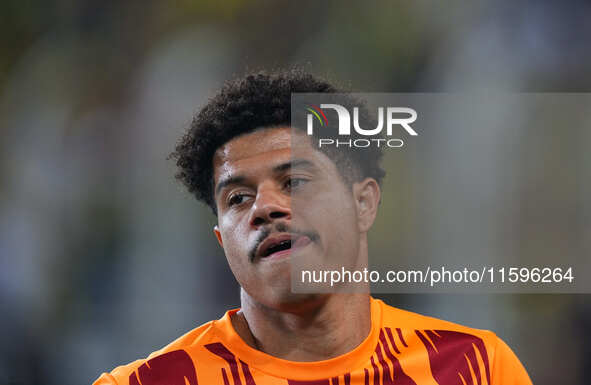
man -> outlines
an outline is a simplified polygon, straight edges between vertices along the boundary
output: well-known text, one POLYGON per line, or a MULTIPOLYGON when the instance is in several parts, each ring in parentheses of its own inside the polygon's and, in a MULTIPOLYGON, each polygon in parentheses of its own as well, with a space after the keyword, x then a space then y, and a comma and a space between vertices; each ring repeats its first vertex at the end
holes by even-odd
POLYGON ((380 199, 380 183, 384 174, 379 165, 381 153, 376 149, 361 153, 330 150, 320 152, 304 131, 291 133, 291 92, 336 93, 335 87, 299 70, 274 74, 258 73, 229 83, 201 110, 173 154, 179 167, 178 177, 196 197, 210 206, 219 220, 214 232, 241 287, 241 308, 228 311, 222 318, 196 328, 150 356, 101 375, 94 385, 115 384, 123 385, 272 384, 532 384, 526 372, 509 347, 492 332, 474 329, 397 309, 372 298, 367 292, 310 294, 291 292, 291 262, 297 258, 333 265, 337 261, 355 267, 367 266, 367 235, 376 215, 380 199))

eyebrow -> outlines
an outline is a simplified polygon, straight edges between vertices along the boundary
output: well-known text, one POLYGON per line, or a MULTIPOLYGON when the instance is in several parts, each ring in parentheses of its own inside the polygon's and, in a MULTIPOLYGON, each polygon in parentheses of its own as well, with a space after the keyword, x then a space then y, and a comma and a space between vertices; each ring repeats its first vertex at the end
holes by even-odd
POLYGON ((216 188, 215 193, 215 195, 218 195, 223 188, 229 185, 236 184, 244 183, 246 179, 244 176, 233 176, 228 178, 227 178, 220 181, 216 188))
MULTIPOLYGON (((303 159, 295 159, 275 166, 272 170, 274 173, 278 173, 282 172, 298 167, 305 167, 315 169, 316 167, 313 163, 307 160, 303 159)), ((241 175, 231 176, 220 181, 216 187, 215 191, 215 195, 218 195, 223 188, 229 185, 236 184, 240 184, 246 182, 246 177, 241 175)))
POLYGON ((273 170, 275 172, 281 172, 286 171, 293 168, 300 167, 305 167, 315 169, 316 167, 313 163, 305 159, 293 159, 293 160, 280 164, 274 167, 273 170))

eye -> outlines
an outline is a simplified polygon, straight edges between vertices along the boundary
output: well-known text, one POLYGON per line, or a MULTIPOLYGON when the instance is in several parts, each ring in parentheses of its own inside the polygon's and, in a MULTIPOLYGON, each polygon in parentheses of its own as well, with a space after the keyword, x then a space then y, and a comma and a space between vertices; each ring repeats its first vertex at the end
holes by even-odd
POLYGON ((231 195, 228 199, 228 206, 232 206, 237 205, 244 203, 249 196, 247 194, 241 193, 236 193, 231 195))
POLYGON ((294 178, 289 178, 285 183, 285 187, 288 189, 296 189, 302 186, 308 182, 309 180, 302 178, 298 178, 292 177, 294 178))

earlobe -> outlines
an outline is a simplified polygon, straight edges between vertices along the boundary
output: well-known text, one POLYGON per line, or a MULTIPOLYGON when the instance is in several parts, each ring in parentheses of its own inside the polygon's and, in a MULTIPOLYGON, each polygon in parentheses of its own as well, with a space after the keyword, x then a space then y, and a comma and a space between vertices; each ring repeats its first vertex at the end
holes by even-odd
POLYGON ((213 231, 218 241, 219 245, 223 248, 223 243, 221 235, 221 233, 218 226, 216 224, 213 229, 213 231))

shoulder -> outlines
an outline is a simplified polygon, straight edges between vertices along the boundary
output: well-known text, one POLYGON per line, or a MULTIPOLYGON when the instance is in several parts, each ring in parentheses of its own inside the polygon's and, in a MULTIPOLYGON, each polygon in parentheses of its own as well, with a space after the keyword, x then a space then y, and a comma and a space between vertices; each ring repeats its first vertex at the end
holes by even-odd
POLYGON ((489 330, 479 329, 448 321, 428 316, 397 308, 386 304, 382 300, 377 300, 381 306, 382 312, 382 324, 385 329, 395 329, 400 332, 404 331, 405 335, 411 334, 419 338, 428 350, 432 348, 435 351, 452 346, 458 347, 463 345, 469 348, 473 346, 477 348, 483 355, 486 350, 491 361, 494 357, 494 352, 500 340, 495 333, 489 330))
POLYGON ((130 363, 116 367, 109 373, 104 373, 95 381, 93 385, 120 385, 129 383, 132 384, 135 371, 142 371, 142 366, 146 366, 153 370, 158 370, 158 367, 174 367, 181 370, 187 367, 187 372, 194 373, 194 365, 192 357, 188 352, 192 352, 196 350, 195 348, 206 344, 214 338, 213 328, 217 321, 210 321, 188 332, 162 348, 151 353, 148 357, 136 360, 130 363))
POLYGON ((479 367, 489 384, 532 384, 521 363, 509 346, 492 331, 474 328, 400 309, 390 306, 379 300, 373 300, 378 302, 382 310, 382 326, 391 342, 405 347, 412 342, 424 347, 428 354, 434 376, 446 377, 448 369, 453 366, 453 373, 469 373, 470 368, 479 367), (457 357, 465 358, 457 361, 457 357))
POLYGON ((497 344, 498 338, 492 331, 488 330, 474 328, 460 324, 428 316, 405 310, 391 306, 380 300, 374 300, 380 304, 382 311, 382 325, 386 327, 392 327, 404 329, 425 330, 435 330, 463 333, 473 335, 483 339, 488 343, 497 344))

